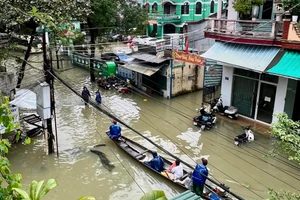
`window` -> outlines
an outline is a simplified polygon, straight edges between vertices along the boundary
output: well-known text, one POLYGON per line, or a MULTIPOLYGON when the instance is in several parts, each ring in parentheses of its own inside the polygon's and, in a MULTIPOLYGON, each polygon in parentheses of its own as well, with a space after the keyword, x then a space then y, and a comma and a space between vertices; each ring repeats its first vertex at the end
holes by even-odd
POLYGON ((194 14, 202 14, 202 6, 201 2, 197 2, 196 5, 196 13, 194 14))
POLYGON ((152 6, 152 13, 156 13, 158 8, 157 2, 156 4, 155 2, 152 6))
POLYGON ((210 13, 214 13, 214 3, 215 5, 214 1, 211 1, 210 9, 210 13))
POLYGON ((181 6, 181 14, 189 14, 189 5, 186 1, 186 3, 183 3, 185 4, 181 6))

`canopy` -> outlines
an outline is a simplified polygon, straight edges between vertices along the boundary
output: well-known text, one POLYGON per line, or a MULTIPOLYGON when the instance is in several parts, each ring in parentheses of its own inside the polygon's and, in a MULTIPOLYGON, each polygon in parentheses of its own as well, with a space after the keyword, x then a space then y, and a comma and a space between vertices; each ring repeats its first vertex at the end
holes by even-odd
POLYGON ((139 64, 129 64, 131 63, 124 65, 120 65, 123 67, 130 70, 143 74, 149 76, 153 75, 155 73, 160 70, 161 67, 163 67, 163 65, 157 66, 151 66, 139 64))
POLYGON ((286 51, 285 53, 279 62, 273 67, 266 72, 273 74, 280 76, 286 77, 294 79, 300 79, 300 53, 295 51, 286 51))
POLYGON ((36 108, 36 94, 30 90, 28 89, 20 89, 16 91, 16 95, 14 100, 8 103, 11 105, 14 105, 21 109, 31 110, 35 110, 36 108))
POLYGON ((200 56, 207 59, 214 60, 220 62, 224 64, 232 65, 236 67, 245 69, 258 72, 260 73, 264 72, 269 65, 278 53, 280 49, 276 47, 271 47, 255 45, 246 45, 242 44, 230 43, 216 42, 208 51, 200 56))

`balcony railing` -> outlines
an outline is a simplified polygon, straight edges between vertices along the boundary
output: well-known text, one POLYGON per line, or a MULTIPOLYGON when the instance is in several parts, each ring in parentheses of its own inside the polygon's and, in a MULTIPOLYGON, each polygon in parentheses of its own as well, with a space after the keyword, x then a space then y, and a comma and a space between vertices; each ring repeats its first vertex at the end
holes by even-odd
POLYGON ((276 37, 280 37, 281 39, 282 33, 283 22, 271 21, 261 21, 239 20, 217 19, 211 19, 210 17, 210 23, 207 27, 205 31, 207 33, 219 34, 232 36, 238 37, 239 36, 246 37, 275 39, 276 37))
POLYGON ((160 14, 153 13, 149 14, 150 19, 163 20, 163 21, 172 20, 180 20, 180 15, 172 14, 160 14))

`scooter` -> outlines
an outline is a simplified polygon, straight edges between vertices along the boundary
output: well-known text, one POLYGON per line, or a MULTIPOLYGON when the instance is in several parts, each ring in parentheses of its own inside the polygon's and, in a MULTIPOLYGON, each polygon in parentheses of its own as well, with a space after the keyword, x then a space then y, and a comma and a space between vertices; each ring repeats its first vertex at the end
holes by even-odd
POLYGON ((241 127, 244 129, 244 133, 239 135, 234 138, 234 142, 235 140, 234 144, 237 146, 238 146, 243 143, 246 143, 254 141, 254 134, 252 130, 251 129, 250 130, 251 126, 247 126, 245 127, 241 127))
POLYGON ((196 109, 200 114, 201 115, 193 118, 194 124, 196 126, 202 127, 201 128, 201 130, 209 129, 213 127, 215 125, 217 118, 214 114, 206 112, 204 107, 203 105, 200 109, 196 109))
POLYGON ((238 115, 238 109, 236 107, 230 106, 223 106, 223 102, 221 97, 218 98, 220 99, 218 99, 216 104, 214 105, 213 110, 214 112, 218 112, 222 115, 228 116, 229 118, 233 119, 237 119, 238 115))

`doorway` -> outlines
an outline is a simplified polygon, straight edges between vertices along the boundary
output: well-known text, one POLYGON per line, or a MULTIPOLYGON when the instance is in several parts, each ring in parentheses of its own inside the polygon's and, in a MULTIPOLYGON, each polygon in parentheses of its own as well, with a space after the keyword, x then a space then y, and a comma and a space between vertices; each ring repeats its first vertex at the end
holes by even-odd
POLYGON ((262 15, 262 19, 273 19, 272 14, 273 16, 273 0, 266 0, 264 4, 263 5, 262 15))
POLYGON ((258 102, 257 107, 258 105, 257 112, 257 120, 268 123, 272 123, 275 100, 276 90, 277 89, 276 85, 273 85, 261 82, 260 85, 259 99, 258 102))

